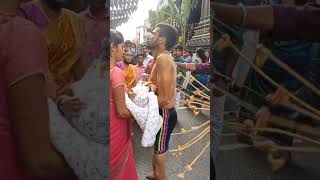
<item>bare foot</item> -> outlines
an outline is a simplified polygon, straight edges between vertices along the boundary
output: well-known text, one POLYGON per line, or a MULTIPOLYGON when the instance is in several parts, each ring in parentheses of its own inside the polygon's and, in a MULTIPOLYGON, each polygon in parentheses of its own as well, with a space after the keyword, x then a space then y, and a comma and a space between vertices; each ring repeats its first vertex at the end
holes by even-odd
POLYGON ((149 174, 148 172, 148 175, 145 177, 150 180, 155 180, 156 179, 155 175, 153 171, 152 170, 149 174))

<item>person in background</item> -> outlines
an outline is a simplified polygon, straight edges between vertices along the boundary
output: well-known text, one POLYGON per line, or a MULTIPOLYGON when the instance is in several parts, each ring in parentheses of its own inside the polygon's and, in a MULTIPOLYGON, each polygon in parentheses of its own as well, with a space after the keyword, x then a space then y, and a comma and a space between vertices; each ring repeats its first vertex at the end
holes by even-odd
POLYGON ((143 65, 143 54, 138 54, 136 58, 137 60, 137 66, 136 64, 137 72, 137 81, 142 80, 143 76, 142 78, 143 73, 145 73, 145 69, 146 69, 143 65))
POLYGON ((189 63, 192 62, 192 58, 190 53, 188 52, 190 51, 185 50, 183 56, 183 57, 185 61, 185 62, 189 63))
POLYGON ((197 58, 197 63, 198 63, 202 64, 207 63, 208 58, 206 54, 206 50, 202 48, 200 48, 196 50, 196 55, 198 59, 197 58))
MULTIPOLYGON (((174 61, 177 62, 181 63, 185 63, 185 60, 183 58, 183 46, 179 44, 174 47, 174 51, 173 56, 174 54, 174 61)), ((177 89, 176 96, 176 108, 180 108, 179 107, 181 95, 180 91, 178 90, 177 89)), ((178 75, 176 80, 177 86, 177 88, 181 87, 184 81, 184 78, 182 77, 178 77, 178 75)), ((185 72, 178 68, 177 69, 177 74, 182 73, 183 76, 185 76, 185 72)))
POLYGON ((106 12, 107 10, 106 4, 106 0, 89 0, 88 3, 88 8, 80 14, 84 17, 84 21, 85 25, 84 24, 85 32, 85 51, 81 59, 81 63, 84 69, 86 69, 91 65, 94 60, 100 58, 102 54, 101 47, 102 40, 109 35, 109 24, 108 22, 109 18, 106 12))
POLYGON ((123 37, 121 33, 115 30, 110 30, 110 96, 110 174, 111 180, 138 180, 131 140, 132 122, 131 120, 132 116, 126 106, 125 101, 125 92, 128 92, 125 84, 124 73, 121 69, 116 66, 116 62, 122 62, 124 53, 123 46, 124 48, 124 42, 123 37))
POLYGON ((62 8, 66 5, 67 1, 49 0, 36 0, 21 4, 19 11, 19 15, 32 22, 39 28, 46 38, 48 53, 49 77, 53 79, 56 87, 49 86, 56 91, 57 97, 55 101, 64 114, 67 119, 71 119, 74 117, 78 117, 84 103, 78 98, 73 96, 73 92, 71 88, 72 83, 81 79, 85 72, 85 69, 81 62, 81 58, 83 55, 85 33, 84 32, 84 21, 79 15, 69 10, 62 8))
POLYGON ((151 59, 148 64, 146 68, 145 66, 145 73, 149 75, 150 75, 151 72, 153 67, 154 61, 154 59, 151 59))
POLYGON ((84 21, 79 15, 69 10, 63 8, 65 5, 66 1, 50 0, 36 0, 23 4, 21 7, 23 17, 34 23, 45 35, 47 39, 47 44, 49 52, 49 69, 52 74, 57 87, 57 95, 60 96, 66 95, 67 96, 73 96, 71 85, 72 83, 81 79, 85 72, 85 69, 80 60, 83 55, 85 40, 84 21))
POLYGON ((137 70, 136 66, 135 66, 131 64, 133 57, 133 56, 130 50, 129 49, 125 49, 124 59, 123 63, 125 67, 124 71, 125 79, 125 83, 129 91, 137 84, 137 70))
POLYGON ((125 43, 125 44, 124 48, 127 49, 131 49, 131 44, 132 44, 130 40, 126 40, 125 43))
MULTIPOLYGON (((137 51, 136 44, 135 43, 131 43, 131 51, 134 56, 137 56, 137 51)), ((136 63, 135 62, 135 64, 136 64, 136 63)))
POLYGON ((30 22, 17 16, 18 8, 19 10, 20 0, 1 0, 0 5, 0 103, 0 179, 9 180, 43 179, 50 180, 60 179, 63 180, 75 180, 76 178, 72 170, 66 163, 63 157, 54 147, 50 140, 49 121, 48 96, 54 100, 56 96, 55 91, 50 91, 48 79, 48 52, 45 39, 39 30, 30 22), (32 47, 29 43, 32 42, 32 47))
POLYGON ((183 46, 179 44, 175 46, 174 49, 174 54, 173 52, 174 57, 174 61, 177 62, 184 63, 185 61, 183 57, 183 46))
POLYGON ((149 63, 153 58, 150 54, 150 49, 146 46, 145 45, 143 49, 144 55, 143 53, 144 57, 144 62, 143 60, 144 67, 146 67, 147 68, 149 63))
MULTIPOLYGON (((198 62, 196 63, 201 64, 210 64, 206 61, 208 61, 208 58, 206 54, 206 50, 202 48, 199 48, 196 52, 197 58, 198 56, 198 62)), ((201 83, 206 86, 208 86, 208 75, 202 74, 194 74, 194 77, 201 83)), ((197 84, 196 87, 200 88, 201 90, 203 87, 197 84)))

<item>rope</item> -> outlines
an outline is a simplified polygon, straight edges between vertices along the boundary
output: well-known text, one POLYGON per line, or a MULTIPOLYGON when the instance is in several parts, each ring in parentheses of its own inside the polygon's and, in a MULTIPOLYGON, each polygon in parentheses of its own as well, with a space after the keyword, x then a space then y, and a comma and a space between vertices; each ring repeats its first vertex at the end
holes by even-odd
MULTIPOLYGON (((298 98, 280 85, 271 78, 261 70, 244 55, 230 40, 230 37, 228 42, 224 42, 226 43, 236 51, 239 55, 243 59, 259 74, 273 85, 277 87, 277 88, 281 88, 285 90, 286 93, 294 100, 306 108, 320 116, 320 112, 318 109, 314 108, 302 100, 298 98)), ((278 59, 276 57, 271 55, 272 58, 284 67, 288 65, 284 64, 278 59)), ((217 19, 213 17, 216 21, 221 23, 225 27, 230 29, 230 27, 217 19)), ((314 86, 310 83, 308 84, 309 88, 314 88, 312 89, 316 90, 315 86, 314 86)), ((215 27, 217 31, 220 28, 218 28, 214 26, 214 29, 215 27)), ((220 38, 225 40, 228 38, 220 38)), ((293 69, 290 73, 294 73, 293 69)), ((320 94, 320 91, 316 92, 320 94)), ((219 43, 219 40, 218 41, 219 43)))
MULTIPOLYGON (((253 145, 250 146, 253 147, 260 147, 268 145, 272 148, 275 149, 288 151, 299 152, 309 152, 320 153, 320 148, 304 147, 294 147, 282 146, 274 144, 267 143, 269 144, 264 143, 260 143, 256 141, 255 141, 253 136, 238 129, 236 128, 238 127, 227 126, 226 127, 235 131, 246 136, 250 137, 253 141, 253 145)), ((262 136, 257 135, 257 136, 262 137, 262 136)), ((273 132, 275 131, 271 131, 269 132, 273 132)), ((319 141, 316 143, 320 143, 319 141)), ((316 140, 311 140, 314 141, 316 140)))
POLYGON ((182 128, 180 133, 173 133, 170 135, 177 135, 186 134, 197 130, 200 129, 206 125, 208 125, 210 121, 209 119, 208 121, 204 123, 199 126, 195 126, 188 130, 186 130, 183 128, 182 128))
POLYGON ((289 96, 290 97, 297 102, 306 108, 320 116, 320 111, 314 108, 302 100, 298 98, 294 95, 291 93, 285 88, 280 85, 267 75, 253 63, 244 55, 243 54, 232 42, 230 42, 230 46, 243 58, 240 59, 243 59, 259 74, 267 80, 273 85, 278 88, 282 88, 289 96))
POLYGON ((178 145, 177 149, 171 150, 168 152, 177 152, 182 151, 186 149, 192 145, 197 142, 201 139, 207 134, 210 132, 210 127, 205 128, 201 133, 200 133, 195 137, 182 146, 178 145))
POLYGON ((209 147, 210 143, 210 141, 209 141, 199 154, 198 154, 190 164, 185 166, 184 171, 178 174, 177 177, 183 179, 184 179, 184 175, 188 172, 192 171, 192 167, 199 159, 206 151, 209 147))
MULTIPOLYGON (((225 123, 226 127, 234 129, 234 128, 243 129, 250 131, 261 131, 266 132, 277 133, 286 135, 297 138, 302 140, 313 144, 318 145, 320 146, 320 141, 316 140, 313 139, 303 135, 301 135, 287 131, 273 128, 249 128, 244 125, 240 123, 225 123), (227 126, 228 124, 232 126, 227 126)), ((264 136, 256 135, 256 136, 248 134, 244 132, 242 134, 246 135, 252 138, 254 138, 258 136, 262 137, 264 136)))

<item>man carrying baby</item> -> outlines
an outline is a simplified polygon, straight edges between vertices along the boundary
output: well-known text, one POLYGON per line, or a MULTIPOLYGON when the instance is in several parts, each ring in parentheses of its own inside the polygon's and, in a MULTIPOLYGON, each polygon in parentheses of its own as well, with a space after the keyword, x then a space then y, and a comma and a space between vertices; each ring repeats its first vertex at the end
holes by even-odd
POLYGON ((169 142, 171 134, 177 122, 177 113, 175 109, 176 68, 173 58, 169 51, 173 48, 177 41, 178 35, 176 29, 171 26, 164 24, 158 24, 152 33, 151 39, 149 43, 154 53, 155 57, 154 64, 151 72, 150 79, 152 89, 154 90, 158 98, 159 110, 160 115, 163 117, 163 124, 161 128, 157 134, 156 139, 154 146, 153 165, 153 171, 148 174, 147 178, 150 179, 162 180, 166 180, 166 174, 165 172, 167 157, 166 151, 167 152, 169 148, 169 142))

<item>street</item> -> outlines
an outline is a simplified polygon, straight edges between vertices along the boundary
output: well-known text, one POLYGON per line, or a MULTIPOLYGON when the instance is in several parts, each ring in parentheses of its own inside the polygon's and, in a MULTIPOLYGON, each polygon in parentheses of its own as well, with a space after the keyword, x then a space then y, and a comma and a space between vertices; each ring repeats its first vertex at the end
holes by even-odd
MULTIPOLYGON (((172 153, 168 153, 168 158, 166 171, 168 180, 174 180, 178 179, 177 175, 183 171, 185 166, 191 163, 196 156, 202 151, 206 144, 209 140, 209 134, 208 134, 198 142, 194 144, 183 152, 178 158, 174 157, 172 153)), ((153 148, 145 148, 141 146, 142 131, 135 122, 133 128, 133 143, 134 153, 138 174, 139 180, 144 180, 148 172, 152 170, 152 162, 153 148)), ((194 116, 191 110, 185 109, 187 110, 177 110, 178 116, 178 122, 175 128, 173 133, 179 133, 181 130, 181 128, 189 129, 193 126, 197 126, 202 124, 209 120, 209 116, 201 114, 198 116, 194 116)), ((191 172, 186 172, 183 179, 190 180, 208 180, 210 172, 209 150, 208 148, 205 152, 194 165, 191 172)), ((194 137, 201 132, 205 128, 202 128, 188 134, 180 135, 172 135, 170 141, 170 150, 176 149, 178 145, 183 145, 194 137)))
MULTIPOLYGON (((267 154, 250 146, 246 144, 241 143, 237 140, 236 133, 230 129, 224 128, 223 137, 218 158, 216 165, 217 171, 217 180, 288 180, 320 180, 320 154, 314 153, 292 153, 292 160, 289 165, 278 172, 275 173, 271 171, 270 165, 267 161, 267 154)), ((230 104, 230 102, 226 102, 226 111, 234 110, 230 104)), ((301 143, 297 142, 296 145, 298 145, 301 143)))

